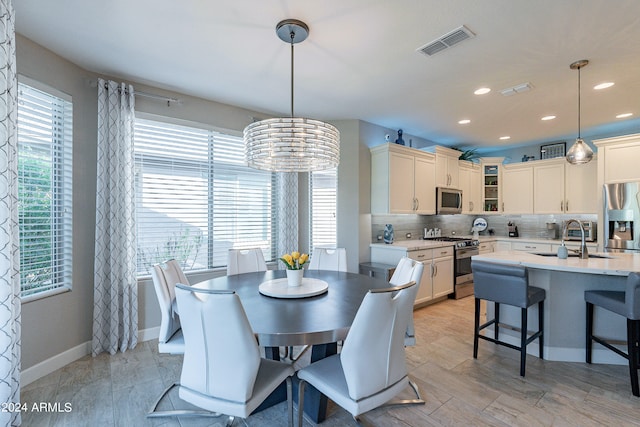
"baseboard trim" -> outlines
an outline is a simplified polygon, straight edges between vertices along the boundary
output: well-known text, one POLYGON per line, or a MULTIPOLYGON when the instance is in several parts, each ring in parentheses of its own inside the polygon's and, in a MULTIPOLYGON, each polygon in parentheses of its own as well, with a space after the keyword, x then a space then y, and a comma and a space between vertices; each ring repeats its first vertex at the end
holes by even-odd
POLYGON ((27 369, 21 371, 20 382, 21 380, 21 386, 23 387, 69 364, 70 363, 83 357, 91 352, 91 341, 88 341, 43 361, 27 369))
MULTIPOLYGON (((91 354, 91 341, 88 341, 43 361, 31 367, 21 371, 21 388, 61 368, 87 355, 91 354)), ((138 342, 142 342, 157 339, 159 334, 159 326, 138 331, 138 342)))

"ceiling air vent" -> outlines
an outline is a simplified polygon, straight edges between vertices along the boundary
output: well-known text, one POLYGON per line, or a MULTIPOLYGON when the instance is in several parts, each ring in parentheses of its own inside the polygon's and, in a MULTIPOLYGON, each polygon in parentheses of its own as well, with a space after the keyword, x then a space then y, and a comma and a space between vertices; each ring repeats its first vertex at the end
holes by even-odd
POLYGON ((451 47, 476 35, 464 25, 417 49, 419 51, 426 55, 431 56, 441 51, 451 47))

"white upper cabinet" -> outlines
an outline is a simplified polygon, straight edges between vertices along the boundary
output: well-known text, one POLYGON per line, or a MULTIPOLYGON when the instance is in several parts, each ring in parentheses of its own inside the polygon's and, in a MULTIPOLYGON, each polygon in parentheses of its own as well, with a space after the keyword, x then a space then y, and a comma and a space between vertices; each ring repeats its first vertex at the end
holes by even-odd
POLYGON ((459 189, 459 172, 458 159, 460 155, 460 151, 451 149, 444 147, 436 146, 435 150, 436 164, 436 185, 440 187, 446 187, 459 189))
POLYGON ((463 205, 462 214, 478 214, 482 212, 482 195, 481 191, 482 185, 482 171, 480 165, 465 161, 460 161, 459 166, 459 174, 460 188, 462 192, 463 205))
POLYGON ((501 174, 504 158, 493 157, 495 158, 482 158, 481 161, 481 195, 483 205, 481 210, 485 213, 492 213, 499 214, 502 210, 502 189, 501 191, 502 178, 501 174))
POLYGON ((559 213, 584 214, 595 214, 598 210, 597 177, 597 164, 595 160, 583 165, 571 165, 562 158, 534 162, 534 214, 555 214, 559 213))
POLYGON ((598 162, 602 176, 600 179, 600 184, 636 181, 640 180, 640 134, 633 134, 623 136, 592 141, 598 148, 598 162))
POLYGON ((511 214, 527 214, 533 212, 533 169, 530 165, 522 164, 509 164, 503 166, 502 173, 502 200, 503 208, 501 212, 511 214))
POLYGON ((597 181, 597 161, 594 156, 594 160, 586 164, 578 165, 565 164, 565 213, 594 214, 598 213, 600 208, 597 181))
POLYGON ((431 156, 422 155, 422 153, 414 157, 415 183, 414 196, 416 200, 415 213, 420 214, 433 214, 436 210, 435 175, 435 159, 431 156))
POLYGON ((435 159, 433 154, 395 144, 385 144, 371 148, 371 211, 375 214, 435 214, 435 159))
POLYGON ((533 167, 534 181, 534 213, 539 214, 544 214, 563 213, 565 209, 565 166, 566 160, 563 158, 558 161, 548 161, 544 160, 533 167))

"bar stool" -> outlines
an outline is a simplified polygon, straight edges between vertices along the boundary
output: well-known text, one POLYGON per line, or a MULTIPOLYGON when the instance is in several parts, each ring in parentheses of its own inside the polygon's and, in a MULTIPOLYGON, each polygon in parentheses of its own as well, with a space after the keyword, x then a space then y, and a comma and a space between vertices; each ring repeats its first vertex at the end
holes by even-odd
POLYGON ((634 396, 640 397, 640 390, 638 378, 638 371, 640 359, 640 273, 630 273, 627 279, 625 291, 605 291, 599 290, 585 291, 584 296, 586 303, 586 362, 591 364, 593 340, 628 360, 632 391, 634 396), (603 339, 593 335, 594 305, 625 317, 627 321, 627 354, 603 339))
POLYGON ((489 262, 472 261, 471 265, 473 274, 475 301, 474 359, 477 358, 479 338, 517 350, 521 352, 520 369, 520 376, 525 376, 526 353, 527 345, 537 338, 539 343, 539 357, 543 360, 543 326, 545 290, 537 287, 529 286, 527 268, 516 265, 508 265, 489 262), (521 308, 521 334, 520 347, 499 340, 500 304, 505 304, 521 308), (493 319, 480 326, 480 299, 495 302, 495 315, 493 319), (538 303, 538 331, 527 338, 528 307, 538 303), (494 325, 494 338, 483 335, 479 332, 490 325, 494 325))

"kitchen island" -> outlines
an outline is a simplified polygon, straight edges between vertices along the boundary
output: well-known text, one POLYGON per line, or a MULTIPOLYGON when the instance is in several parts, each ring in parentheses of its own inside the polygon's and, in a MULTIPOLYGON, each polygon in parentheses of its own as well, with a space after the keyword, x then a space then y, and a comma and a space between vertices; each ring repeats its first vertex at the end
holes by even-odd
MULTIPOLYGON (((544 358, 548 360, 585 362, 585 335, 586 311, 584 297, 584 290, 624 290, 627 276, 631 272, 640 272, 640 254, 612 253, 598 253, 587 259, 572 257, 565 259, 559 259, 551 253, 538 254, 518 251, 502 251, 474 256, 472 260, 521 265, 529 268, 529 284, 546 290, 544 325, 544 358)), ((626 341, 626 319, 608 311, 596 308, 594 328, 595 335, 616 339, 622 342, 626 341)), ((598 345, 594 345, 593 363, 604 363, 627 364, 626 360, 598 345)), ((520 322, 520 308, 501 305, 501 323, 518 326, 520 322)), ((519 333, 507 328, 501 328, 501 339, 518 345, 519 333)), ((537 330, 537 307, 529 307, 529 331, 537 330)), ((487 303, 487 318, 493 318, 493 304, 487 303)), ((537 356, 537 345, 530 345, 529 353, 537 356)))

